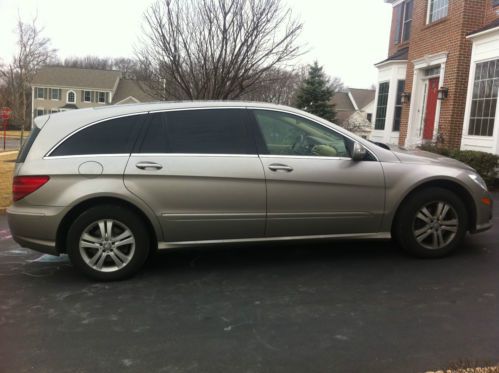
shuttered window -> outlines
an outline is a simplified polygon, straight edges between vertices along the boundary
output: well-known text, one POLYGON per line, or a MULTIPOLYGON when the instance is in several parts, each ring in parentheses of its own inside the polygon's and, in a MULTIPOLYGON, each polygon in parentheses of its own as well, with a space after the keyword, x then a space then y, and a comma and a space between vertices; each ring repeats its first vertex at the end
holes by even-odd
POLYGON ((385 127, 386 116, 387 112, 387 108, 389 89, 389 82, 384 82, 379 84, 378 95, 376 114, 375 125, 375 130, 383 130, 385 127))

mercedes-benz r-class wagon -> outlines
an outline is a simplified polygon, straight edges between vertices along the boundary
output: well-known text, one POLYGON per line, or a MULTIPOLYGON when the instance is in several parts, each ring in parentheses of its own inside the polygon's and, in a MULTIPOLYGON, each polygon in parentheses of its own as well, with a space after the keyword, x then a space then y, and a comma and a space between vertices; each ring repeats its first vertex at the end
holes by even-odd
POLYGON ((448 254, 458 246, 467 232, 475 233, 491 228, 492 200, 482 179, 473 169, 457 161, 418 151, 389 150, 361 138, 329 122, 304 112, 287 107, 247 102, 180 102, 126 105, 79 110, 37 117, 30 137, 18 156, 13 184, 13 204, 8 210, 8 220, 14 239, 22 246, 54 255, 67 253, 74 266, 87 275, 99 280, 114 280, 128 277, 137 272, 151 254, 158 249, 224 243, 303 239, 392 237, 408 252, 421 257, 438 257, 448 254))

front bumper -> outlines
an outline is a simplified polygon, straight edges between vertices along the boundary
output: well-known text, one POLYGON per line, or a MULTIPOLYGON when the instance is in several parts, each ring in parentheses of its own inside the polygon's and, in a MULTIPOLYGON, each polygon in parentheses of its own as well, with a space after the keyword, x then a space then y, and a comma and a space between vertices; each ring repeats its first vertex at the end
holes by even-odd
POLYGON ((33 206, 26 207, 18 206, 10 206, 7 210, 7 218, 10 230, 13 238, 20 246, 32 249, 37 251, 54 255, 59 255, 56 245, 57 230, 62 219, 63 215, 63 207, 33 206))
POLYGON ((470 229, 470 233, 479 233, 487 230, 492 228, 493 212, 493 207, 494 202, 493 197, 490 193, 486 193, 482 193, 484 194, 477 200, 475 202, 477 206, 476 218, 476 222, 475 226, 470 229), (490 201, 490 205, 483 202, 484 197, 490 201))

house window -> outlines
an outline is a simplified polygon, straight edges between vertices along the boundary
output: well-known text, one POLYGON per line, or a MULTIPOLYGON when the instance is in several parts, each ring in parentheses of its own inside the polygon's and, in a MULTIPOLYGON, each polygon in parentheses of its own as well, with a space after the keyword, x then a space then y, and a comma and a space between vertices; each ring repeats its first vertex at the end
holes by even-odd
POLYGON ((44 110, 39 108, 35 110, 37 111, 36 112, 35 116, 37 117, 43 115, 44 115, 44 110))
POLYGON ((494 128, 496 112, 499 83, 499 59, 491 61, 483 62, 476 65, 472 98, 470 120, 468 134, 476 136, 492 136, 494 128))
POLYGON ((411 27, 413 15, 413 0, 406 0, 406 1, 398 5, 395 10, 397 19, 396 20, 396 24, 395 43, 405 42, 409 40, 411 31, 411 27))
POLYGON ((104 103, 106 102, 105 97, 105 92, 98 92, 98 102, 100 103, 104 103))
POLYGON ((91 91, 84 91, 84 102, 91 102, 91 91))
POLYGON ((448 12, 449 0, 429 0, 429 14, 428 23, 431 23, 439 20, 447 16, 448 12))
POLYGON ((383 130, 385 127, 385 123, 387 111, 387 107, 389 90, 389 82, 385 82, 379 84, 378 96, 376 114, 375 127, 376 130, 383 130))
POLYGON ((54 100, 60 100, 61 98, 61 90, 59 89, 52 89, 51 92, 51 99, 54 100))
POLYGON ((372 113, 367 113, 367 116, 366 116, 369 123, 372 123, 372 113))
POLYGON ((51 109, 51 113, 56 113, 60 111, 57 109, 53 109, 55 108, 51 109))
POLYGON ((44 99, 44 88, 37 87, 36 90, 35 95, 36 99, 44 99))
POLYGON ((67 102, 70 103, 75 103, 76 101, 76 96, 74 91, 68 91, 67 98, 67 102))
POLYGON ((405 80, 398 80, 397 88, 397 92, 395 108, 393 127, 393 131, 396 132, 400 131, 400 126, 402 110, 402 93, 404 92, 405 86, 405 80))
POLYGON ((425 77, 440 76, 441 71, 441 67, 439 66, 435 66, 437 67, 431 67, 425 70, 424 71, 424 75, 425 77))

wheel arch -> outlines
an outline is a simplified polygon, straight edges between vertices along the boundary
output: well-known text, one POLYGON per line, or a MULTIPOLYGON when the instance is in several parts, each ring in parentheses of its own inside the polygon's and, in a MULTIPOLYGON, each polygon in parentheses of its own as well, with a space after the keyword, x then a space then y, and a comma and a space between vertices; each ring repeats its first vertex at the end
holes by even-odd
POLYGON ((417 185, 407 193, 405 195, 398 204, 396 208, 390 225, 392 234, 394 234, 393 230, 402 206, 412 196, 422 190, 433 187, 437 187, 449 190, 455 193, 464 203, 469 217, 467 230, 471 230, 476 224, 477 215, 475 202, 470 192, 463 186, 455 181, 444 179, 438 179, 436 180, 429 180, 417 185))
POLYGON ((139 216, 145 223, 151 241, 150 253, 154 252, 157 248, 158 244, 158 234, 149 217, 138 207, 132 203, 123 199, 105 196, 106 197, 94 197, 80 202, 74 206, 66 213, 58 227, 56 237, 56 250, 60 253, 66 253, 65 241, 67 234, 72 222, 81 213, 91 207, 104 204, 111 204, 128 208, 139 216))

